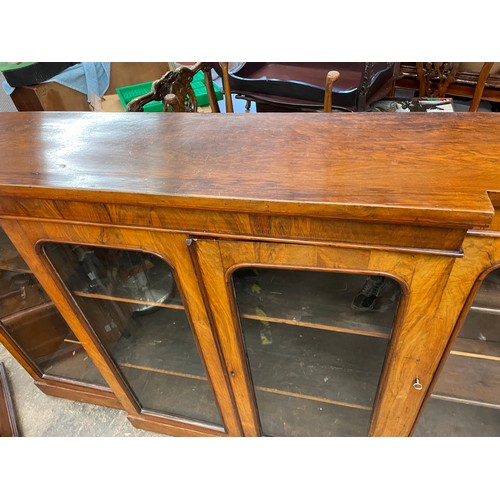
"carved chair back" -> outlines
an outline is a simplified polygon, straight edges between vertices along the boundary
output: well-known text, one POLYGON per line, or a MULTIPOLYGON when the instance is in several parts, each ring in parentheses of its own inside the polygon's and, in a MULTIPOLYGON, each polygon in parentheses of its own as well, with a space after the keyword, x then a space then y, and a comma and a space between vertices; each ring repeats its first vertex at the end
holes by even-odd
MULTIPOLYGON (((184 66, 180 66, 173 70, 167 72, 159 79, 153 82, 151 92, 142 96, 137 97, 128 103, 125 111, 140 112, 144 111, 144 106, 150 102, 155 101, 161 101, 165 112, 198 112, 198 106, 195 94, 191 86, 194 77, 199 71, 203 71, 205 86, 206 86, 210 107, 212 112, 219 113, 220 110, 214 88, 212 73, 213 63, 207 62, 197 62, 192 67, 184 66)), ((229 85, 228 72, 228 63, 219 63, 222 70, 223 86, 227 112, 233 112, 233 109, 229 85)))

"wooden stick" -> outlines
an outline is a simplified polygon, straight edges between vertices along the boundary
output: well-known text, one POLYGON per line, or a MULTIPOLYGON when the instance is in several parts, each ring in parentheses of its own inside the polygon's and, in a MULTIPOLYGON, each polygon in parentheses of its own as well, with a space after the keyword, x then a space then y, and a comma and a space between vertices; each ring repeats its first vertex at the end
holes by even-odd
POLYGON ((325 87, 324 106, 324 112, 330 113, 332 109, 332 97, 333 83, 339 79, 340 73, 337 71, 331 71, 327 74, 325 87))

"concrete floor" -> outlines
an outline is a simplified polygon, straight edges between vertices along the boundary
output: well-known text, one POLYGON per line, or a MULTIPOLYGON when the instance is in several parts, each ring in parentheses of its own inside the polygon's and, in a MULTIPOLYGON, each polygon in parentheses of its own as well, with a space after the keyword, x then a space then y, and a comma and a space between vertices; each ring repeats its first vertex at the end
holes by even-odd
POLYGON ((5 366, 20 435, 26 437, 139 437, 159 437, 163 435, 137 429, 130 424, 124 411, 99 406, 50 396, 46 395, 35 386, 32 379, 29 375, 4 347, 0 343, 0 360, 5 366))

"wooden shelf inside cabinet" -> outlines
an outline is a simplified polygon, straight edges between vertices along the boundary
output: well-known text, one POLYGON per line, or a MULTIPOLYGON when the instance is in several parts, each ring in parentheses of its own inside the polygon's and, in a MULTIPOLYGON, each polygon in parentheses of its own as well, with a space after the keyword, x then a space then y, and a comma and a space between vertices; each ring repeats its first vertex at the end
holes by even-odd
POLYGON ((31 271, 10 241, 5 233, 0 230, 0 271, 8 271, 22 273, 31 273, 31 271))
MULTIPOLYGON (((186 315, 180 304, 165 304, 147 303, 153 307, 145 313, 127 315, 128 320, 121 323, 119 329, 121 334, 106 343, 106 348, 116 365, 124 375, 132 391, 140 394, 139 400, 145 411, 159 412, 163 415, 184 415, 185 407, 188 406, 192 419, 217 425, 221 424, 220 417, 212 396, 211 387, 186 315)), ((111 317, 116 309, 113 297, 107 296, 103 297, 77 292, 76 296, 79 305, 86 315, 99 304, 99 311, 103 314, 111 317)), ((90 323, 100 340, 106 336, 105 324, 90 323)), ((144 302, 118 299, 120 304, 136 305, 144 302)))
POLYGON ((481 406, 491 407, 500 409, 500 344, 496 342, 489 342, 478 340, 457 338, 434 390, 433 398, 443 399, 481 406))
POLYGON ((77 297, 87 298, 91 299, 113 301, 126 303, 133 304, 172 309, 184 310, 184 307, 178 298, 173 298, 172 301, 166 302, 155 302, 140 300, 118 296, 101 294, 75 290, 71 293, 77 297))
POLYGON ((483 311, 494 314, 500 314, 500 277, 497 272, 494 271, 487 276, 483 281, 474 299, 472 310, 483 311))
POLYGON ((351 307, 352 300, 362 287, 367 277, 366 275, 308 272, 301 271, 300 286, 293 287, 291 276, 294 272, 288 270, 284 272, 273 269, 259 269, 256 274, 248 274, 235 278, 235 292, 241 318, 263 322, 279 323, 309 328, 389 339, 391 335, 392 325, 400 297, 399 288, 395 282, 389 283, 379 297, 373 310, 366 312, 356 312, 351 307))
MULTIPOLYGON (((292 392, 270 387, 256 386, 255 388, 257 391, 288 396, 301 399, 343 406, 369 411, 373 408, 367 405, 353 404, 346 402, 319 397, 309 394, 305 394, 296 392, 292 392)), ((118 363, 119 368, 128 368, 183 378, 206 381, 209 379, 205 376, 186 372, 181 372, 156 368, 148 366, 134 364, 124 362, 126 363, 118 363)), ((66 342, 79 344, 79 341, 69 340, 67 338, 66 342)))
POLYGON ((379 338, 365 338, 342 333, 334 335, 319 329, 310 329, 306 331, 300 327, 283 324, 273 325, 270 332, 271 336, 270 342, 263 343, 260 334, 260 326, 255 321, 243 320, 242 327, 244 332, 246 348, 251 360, 253 355, 259 360, 258 367, 252 370, 255 388, 258 391, 277 394, 364 410, 371 410, 380 372, 381 364, 377 362, 384 357, 387 341, 379 338), (301 362, 305 358, 312 361, 307 365, 301 362))

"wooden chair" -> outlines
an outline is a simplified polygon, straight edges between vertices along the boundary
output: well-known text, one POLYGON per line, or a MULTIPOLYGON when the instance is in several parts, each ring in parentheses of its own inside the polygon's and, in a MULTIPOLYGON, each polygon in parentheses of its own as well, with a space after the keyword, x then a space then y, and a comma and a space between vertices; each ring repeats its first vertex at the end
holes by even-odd
POLYGON ((236 69, 228 72, 231 91, 238 98, 255 102, 257 111, 289 112, 348 111, 367 111, 372 103, 393 93, 394 81, 399 77, 399 63, 387 63, 357 62, 353 63, 337 62, 312 62, 308 63, 292 62, 249 62, 236 69))
MULTIPOLYGON (((162 101, 164 111, 183 112, 198 112, 198 106, 195 94, 191 86, 195 74, 202 70, 207 90, 211 111, 218 114, 220 110, 215 93, 212 76, 212 70, 216 63, 204 62, 198 62, 191 66, 180 66, 173 70, 167 72, 159 79, 153 82, 152 89, 149 93, 138 97, 129 102, 125 111, 139 112, 144 111, 144 106, 148 103, 154 101, 162 101)), ((228 73, 228 63, 218 63, 222 71, 223 89, 226 105, 226 111, 233 113, 233 108, 229 84, 228 73)))
POLYGON ((396 84, 396 88, 418 88, 420 97, 438 97, 453 96, 471 98, 469 112, 476 112, 482 99, 489 100, 497 109, 500 102, 500 75, 496 73, 490 74, 496 63, 488 62, 482 62, 478 68, 473 70, 461 67, 466 63, 438 62, 418 62, 416 63, 401 63, 402 77, 396 84))

